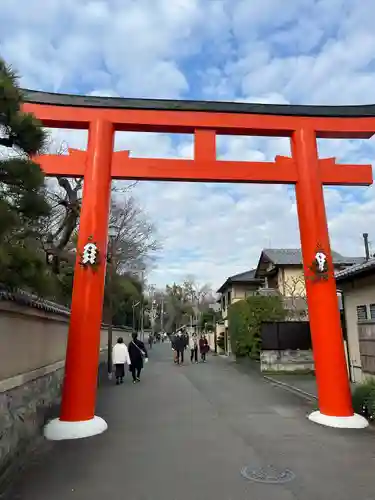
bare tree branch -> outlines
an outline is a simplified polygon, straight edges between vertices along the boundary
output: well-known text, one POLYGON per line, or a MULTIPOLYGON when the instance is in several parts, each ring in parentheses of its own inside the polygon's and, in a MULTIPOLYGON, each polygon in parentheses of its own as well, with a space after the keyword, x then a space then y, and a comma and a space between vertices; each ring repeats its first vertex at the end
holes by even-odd
POLYGON ((112 201, 109 225, 115 230, 115 235, 113 239, 113 244, 116 250, 116 257, 117 271, 123 273, 132 270, 138 270, 145 269, 152 258, 154 253, 161 248, 159 244, 154 237, 155 231, 154 225, 150 223, 143 212, 137 205, 136 200, 132 197, 127 197, 120 206, 119 202, 112 201))
POLYGON ((306 292, 304 276, 288 276, 284 283, 284 302, 287 307, 289 319, 295 319, 299 320, 303 319, 307 319, 308 313, 306 292))

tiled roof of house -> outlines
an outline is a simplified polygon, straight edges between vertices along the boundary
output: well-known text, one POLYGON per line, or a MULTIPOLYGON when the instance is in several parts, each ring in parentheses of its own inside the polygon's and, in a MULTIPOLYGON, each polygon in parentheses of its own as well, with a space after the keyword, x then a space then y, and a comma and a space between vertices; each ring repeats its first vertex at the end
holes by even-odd
POLYGON ((228 277, 226 281, 221 286, 217 291, 217 293, 222 293, 223 290, 230 284, 234 282, 241 283, 246 282, 250 283, 252 282, 256 283, 260 282, 259 278, 255 278, 256 269, 254 269, 241 273, 228 277))
POLYGON ((373 270, 375 273, 375 258, 372 258, 367 261, 353 265, 349 267, 335 273, 336 281, 343 281, 360 275, 361 274, 366 273, 373 270))
POLYGON ((248 271, 231 276, 229 278, 232 282, 239 281, 246 281, 256 279, 255 276, 256 269, 253 269, 248 271))
MULTIPOLYGON (((263 249, 262 254, 264 255, 271 261, 276 265, 298 265, 302 264, 302 256, 301 249, 263 249)), ((346 264, 350 265, 364 262, 364 257, 349 257, 343 256, 337 252, 332 251, 333 260, 335 264, 346 264)))

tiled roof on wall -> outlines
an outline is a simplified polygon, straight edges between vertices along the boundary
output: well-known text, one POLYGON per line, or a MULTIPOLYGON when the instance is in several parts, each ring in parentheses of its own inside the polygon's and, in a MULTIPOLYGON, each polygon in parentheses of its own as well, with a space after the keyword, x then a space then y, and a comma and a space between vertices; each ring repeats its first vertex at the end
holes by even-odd
POLYGON ((20 305, 27 306, 48 312, 58 314, 65 316, 70 316, 70 309, 62 305, 56 303, 52 301, 41 298, 31 293, 20 290, 12 291, 8 290, 4 285, 0 285, 0 301, 11 301, 16 303, 20 305))

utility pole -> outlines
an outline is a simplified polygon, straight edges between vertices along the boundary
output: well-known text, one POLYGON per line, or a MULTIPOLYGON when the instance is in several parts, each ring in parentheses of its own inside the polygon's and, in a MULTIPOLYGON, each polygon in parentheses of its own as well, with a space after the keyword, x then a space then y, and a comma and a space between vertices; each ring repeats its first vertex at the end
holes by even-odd
POLYGON ((143 342, 144 340, 144 270, 141 270, 141 278, 142 286, 141 305, 141 336, 143 342))
POLYGON ((112 364, 113 332, 113 289, 115 270, 116 270, 115 263, 115 239, 117 234, 116 229, 109 227, 109 245, 107 255, 107 264, 109 265, 108 284, 108 318, 109 324, 108 324, 107 347, 107 367, 108 379, 111 380, 113 371, 112 364))
POLYGON ((112 378, 112 359, 113 337, 113 324, 112 326, 113 318, 113 302, 112 295, 113 273, 113 266, 111 262, 110 266, 109 283, 109 307, 108 305, 109 311, 109 323, 108 327, 107 348, 107 367, 108 377, 110 381, 112 378))
POLYGON ((160 323, 162 335, 164 332, 164 299, 162 296, 161 303, 161 314, 160 323))
POLYGON ((152 300, 151 311, 151 321, 152 333, 152 337, 154 337, 155 331, 155 327, 156 309, 156 302, 153 298, 152 300))
POLYGON ((217 320, 216 315, 214 310, 213 318, 214 334, 214 351, 216 355, 217 353, 217 320))
POLYGON ((132 309, 132 323, 133 333, 135 330, 135 303, 133 300, 132 309))
POLYGON ((144 341, 144 301, 142 297, 141 312, 141 333, 142 341, 144 341))
POLYGON ((154 336, 155 322, 155 305, 156 301, 154 299, 155 285, 151 284, 149 287, 149 291, 151 302, 150 315, 152 334, 152 336, 154 336))
POLYGON ((136 329, 135 320, 135 307, 136 307, 140 304, 139 300, 138 302, 133 301, 132 310, 133 308, 133 331, 134 333, 136 329))

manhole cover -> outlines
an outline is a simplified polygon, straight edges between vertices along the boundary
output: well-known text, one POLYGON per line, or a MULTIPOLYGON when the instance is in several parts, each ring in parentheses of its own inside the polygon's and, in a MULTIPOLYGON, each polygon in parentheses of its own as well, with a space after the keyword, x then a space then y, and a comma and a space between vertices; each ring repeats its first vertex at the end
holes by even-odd
POLYGON ((241 470, 241 475, 245 478, 251 481, 263 483, 274 484, 279 484, 286 483, 291 481, 295 478, 295 474, 291 470, 287 469, 281 470, 271 465, 266 465, 268 466, 257 468, 253 468, 249 466, 245 467, 241 470))

